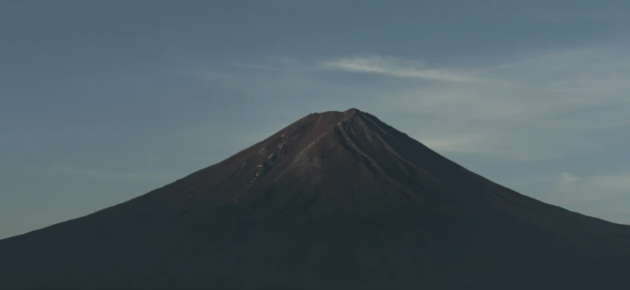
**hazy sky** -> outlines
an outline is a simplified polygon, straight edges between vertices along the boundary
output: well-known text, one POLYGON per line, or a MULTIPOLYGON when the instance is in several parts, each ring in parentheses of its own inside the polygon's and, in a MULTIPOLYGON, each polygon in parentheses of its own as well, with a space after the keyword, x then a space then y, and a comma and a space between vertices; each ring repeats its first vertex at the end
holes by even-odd
POLYGON ((630 73, 630 1, 538 1, 479 1, 263 0, 239 1, 87 0, 0 0, 0 239, 80 216, 130 199, 226 158, 309 113, 357 107, 374 115, 471 170, 529 196, 573 210, 620 223, 630 223, 630 73))

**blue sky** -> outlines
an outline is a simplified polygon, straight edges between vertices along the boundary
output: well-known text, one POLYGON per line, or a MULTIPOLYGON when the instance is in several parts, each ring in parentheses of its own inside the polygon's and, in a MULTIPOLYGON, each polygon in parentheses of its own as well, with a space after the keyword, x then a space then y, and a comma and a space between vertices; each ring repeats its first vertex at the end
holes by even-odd
POLYGON ((462 165, 493 180, 537 199, 615 222, 630 224, 630 110, 630 1, 410 1, 288 0, 225 1, 103 0, 0 0, 0 238, 15 235, 90 213, 127 200, 224 159, 309 113, 357 107, 374 115, 462 165))

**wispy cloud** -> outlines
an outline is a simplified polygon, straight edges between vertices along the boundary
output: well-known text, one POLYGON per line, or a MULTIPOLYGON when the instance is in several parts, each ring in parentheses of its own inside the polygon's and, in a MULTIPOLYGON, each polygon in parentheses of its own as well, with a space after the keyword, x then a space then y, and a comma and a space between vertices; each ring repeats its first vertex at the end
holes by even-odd
POLYGON ((601 174, 583 178, 570 182, 562 182, 558 185, 549 187, 548 192, 544 199, 545 201, 566 207, 584 214, 591 215, 617 222, 630 224, 630 208, 629 204, 630 192, 630 172, 616 172, 618 173, 601 174))
POLYGON ((471 74, 467 74, 454 70, 429 68, 417 61, 407 60, 401 60, 393 57, 372 55, 370 56, 358 56, 325 61, 321 63, 322 68, 360 73, 365 73, 378 74, 392 77, 409 78, 417 78, 429 80, 455 82, 465 82, 478 81, 479 79, 471 74))
POLYGON ((466 153, 493 154, 507 158, 522 156, 526 159, 537 157, 561 158, 589 148, 602 148, 606 144, 587 136, 630 126, 630 120, 627 113, 630 108, 630 99, 627 94, 630 88, 630 54, 612 49, 590 49, 540 55, 498 66, 478 69, 481 74, 489 76, 494 81, 481 83, 465 83, 435 84, 419 86, 413 84, 391 88, 387 95, 389 101, 381 104, 379 108, 400 114, 413 114, 419 121, 405 130, 413 136, 423 140, 439 139, 446 132, 458 141, 441 146, 448 150, 466 153), (482 136, 471 139, 467 136, 482 136))
POLYGON ((601 173, 593 173, 589 175, 577 176, 572 173, 564 172, 554 172, 543 169, 532 175, 520 175, 501 180, 495 180, 522 193, 533 196, 543 201, 586 214, 624 223, 630 223, 630 199, 630 172, 624 171, 601 173), (535 189, 530 191, 527 189, 535 189))
MULTIPOLYGON (((566 205, 570 207, 577 207, 587 205, 596 202, 604 202, 623 198, 626 205, 630 196, 630 172, 617 172, 603 173, 580 177, 580 178, 568 173, 562 173, 560 178, 551 178, 547 179, 545 193, 543 197, 545 201, 556 204, 566 205)), ((630 207, 627 207, 626 212, 630 214, 630 207)))
MULTIPOLYGON (((630 175, 622 172, 602 174, 611 168, 591 168, 575 167, 577 160, 606 152, 612 146, 630 145, 630 140, 623 134, 630 129, 630 97, 630 52, 612 47, 591 47, 531 55, 515 58, 501 63, 465 69, 430 67, 418 61, 400 59, 388 56, 362 55, 344 58, 324 58, 318 61, 300 60, 264 59, 225 66, 225 70, 203 69, 191 64, 190 69, 170 72, 203 79, 206 71, 228 74, 240 82, 214 82, 237 91, 246 88, 245 96, 259 96, 274 105, 260 109, 268 112, 280 110, 281 114, 294 114, 297 119, 301 113, 358 107, 375 115, 431 148, 475 171, 485 175, 473 162, 483 159, 482 164, 499 164, 509 169, 489 177, 524 193, 567 208, 603 217, 607 209, 585 210, 590 204, 619 199, 618 204, 629 205, 630 175), (336 71, 384 76, 383 81, 358 83, 356 78, 330 73, 336 71)), ((280 124, 264 129, 253 129, 246 144, 272 134, 280 124)), ((630 212, 619 209, 621 213, 630 216, 630 212)), ((263 128, 266 124, 257 124, 256 128, 263 128)))
POLYGON ((215 77, 228 75, 246 82, 248 90, 258 95, 269 93, 287 99, 307 99, 309 111, 324 111, 357 106, 391 121, 390 116, 407 116, 413 124, 392 123, 397 127, 439 152, 473 155, 494 156, 498 158, 525 161, 559 159, 582 151, 603 148, 596 138, 586 138, 589 134, 630 126, 627 112, 630 108, 630 100, 627 96, 630 86, 630 54, 614 48, 600 47, 551 52, 519 58, 496 65, 476 67, 472 69, 452 68, 446 69, 429 67, 421 62, 374 54, 309 62, 276 57, 261 59, 259 64, 239 64, 244 70, 218 71, 199 69, 174 70, 170 72, 198 77, 208 75, 215 77), (375 74, 400 79, 394 83, 344 83, 343 77, 328 79, 320 76, 328 71, 342 71, 375 74), (417 83, 416 79, 441 80, 417 83), (279 68, 288 68, 293 72, 288 74, 279 68))
POLYGON ((580 179, 571 174, 566 172, 563 173, 561 173, 561 183, 566 184, 577 182, 580 179))

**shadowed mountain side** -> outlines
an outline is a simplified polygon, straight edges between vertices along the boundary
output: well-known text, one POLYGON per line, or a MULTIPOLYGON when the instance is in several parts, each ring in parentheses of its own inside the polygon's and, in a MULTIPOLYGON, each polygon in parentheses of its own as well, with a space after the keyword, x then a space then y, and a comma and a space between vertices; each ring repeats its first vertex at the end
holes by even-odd
POLYGON ((353 109, 343 112, 329 112, 308 115, 261 142, 221 162, 132 200, 87 216, 13 238, 0 241, 0 287, 8 289, 427 289, 628 289, 630 284, 624 275, 630 272, 630 228, 574 213, 524 196, 498 185, 459 166, 367 113, 353 109))

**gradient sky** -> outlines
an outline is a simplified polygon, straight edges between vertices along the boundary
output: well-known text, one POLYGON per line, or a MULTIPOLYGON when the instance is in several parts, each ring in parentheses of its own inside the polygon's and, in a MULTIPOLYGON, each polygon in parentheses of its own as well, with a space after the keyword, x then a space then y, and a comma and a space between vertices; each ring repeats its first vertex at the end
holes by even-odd
POLYGON ((531 1, 441 1, 253 0, 249 1, 77 0, 0 0, 0 239, 19 234, 90 213, 130 199, 228 157, 311 112, 356 108, 369 112, 467 168, 529 196, 593 216, 630 225, 630 66, 630 1, 531 1))

